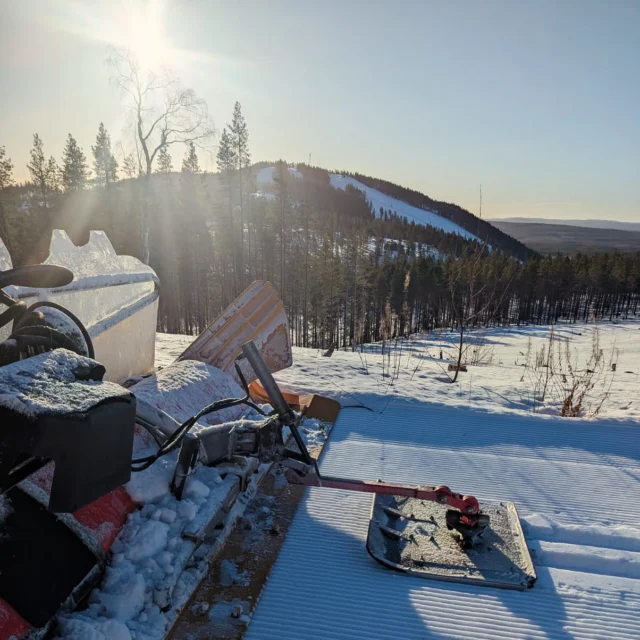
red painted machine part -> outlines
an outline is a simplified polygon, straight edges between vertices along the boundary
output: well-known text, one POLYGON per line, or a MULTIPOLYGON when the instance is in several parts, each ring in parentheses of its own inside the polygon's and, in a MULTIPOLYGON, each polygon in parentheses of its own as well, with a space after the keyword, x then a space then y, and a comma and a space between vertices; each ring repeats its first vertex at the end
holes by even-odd
MULTIPOLYGON (((97 541, 106 552, 110 549, 119 531, 126 521, 129 514, 133 512, 137 507, 123 487, 120 487, 76 511, 73 516, 97 541)), ((19 640, 24 637, 32 627, 7 602, 0 598, 0 640, 8 640, 13 637, 19 640)), ((34 474, 30 478, 33 482, 48 493, 51 486, 54 465, 50 463, 34 474)))

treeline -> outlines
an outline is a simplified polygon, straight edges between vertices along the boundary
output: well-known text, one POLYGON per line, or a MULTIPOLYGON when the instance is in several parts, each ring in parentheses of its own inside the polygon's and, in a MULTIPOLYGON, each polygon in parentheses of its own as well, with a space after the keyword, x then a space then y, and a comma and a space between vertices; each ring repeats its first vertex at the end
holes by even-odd
POLYGON ((150 218, 149 249, 151 263, 162 283, 158 328, 165 332, 199 333, 251 281, 261 278, 275 283, 286 305, 293 345, 323 348, 333 345, 344 348, 431 328, 495 324, 544 323, 626 317, 637 313, 640 294, 640 254, 602 254, 569 258, 532 256, 523 262, 510 253, 409 222, 388 211, 378 218, 360 191, 349 188, 343 191, 330 187, 327 171, 299 164, 294 176, 285 162, 249 166, 246 124, 238 110, 218 151, 219 174, 202 173, 195 145, 187 145, 181 171, 173 171, 171 156, 161 153, 153 175, 109 181, 89 188, 46 192, 46 201, 36 185, 6 186, 0 193, 3 212, 0 233, 18 265, 44 259, 52 228, 65 228, 76 242, 86 241, 90 229, 104 229, 119 252, 143 257, 142 213, 147 210, 150 218), (255 182, 259 171, 264 182, 255 182))

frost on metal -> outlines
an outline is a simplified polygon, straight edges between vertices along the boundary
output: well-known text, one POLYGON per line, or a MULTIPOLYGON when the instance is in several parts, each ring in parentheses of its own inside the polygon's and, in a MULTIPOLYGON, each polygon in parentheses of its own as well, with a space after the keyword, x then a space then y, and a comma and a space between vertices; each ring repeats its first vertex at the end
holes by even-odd
POLYGON ((0 271, 8 270, 12 268, 12 261, 9 253, 1 238, 0 239, 0 271))
POLYGON ((77 247, 63 230, 53 230, 49 255, 44 264, 67 266, 74 274, 74 280, 68 285, 55 289, 42 289, 22 287, 13 288, 10 293, 30 304, 42 300, 48 300, 64 306, 77 316, 87 328, 94 343, 96 357, 106 368, 106 380, 119 381, 129 376, 146 373, 153 369, 159 281, 154 271, 134 257, 118 255, 104 232, 91 230, 89 243, 77 247))
MULTIPOLYGON (((183 360, 161 370, 137 383, 131 389, 136 397, 138 415, 148 422, 155 425, 168 435, 174 432, 176 427, 198 411, 216 400, 227 398, 241 398, 245 393, 230 375, 214 367, 201 362, 190 360, 183 360)), ((204 417, 199 422, 200 427, 237 420, 242 414, 245 407, 241 406, 227 408, 204 417)))
POLYGON ((446 515, 448 507, 434 502, 391 495, 377 495, 373 502, 373 509, 367 541, 367 549, 372 556, 385 566, 420 577, 453 582, 469 583, 508 589, 524 590, 533 586, 536 576, 514 505, 510 503, 482 503, 482 513, 490 516, 490 524, 472 547, 462 550, 458 535, 447 528, 446 515))
POLYGON ((0 368, 0 403, 8 408, 29 418, 42 414, 55 415, 86 411, 99 402, 115 396, 130 396, 129 391, 116 384, 95 381, 88 379, 96 367, 96 363, 92 360, 63 349, 58 349, 51 352, 38 355, 0 368))
MULTIPOLYGON (((0 271, 10 270, 12 267, 12 261, 8 250, 0 238, 0 271)), ((1 328, 0 329, 0 341, 6 339, 10 334, 11 324, 1 328)), ((8 287, 5 289, 11 296, 14 289, 14 287, 8 287)), ((1 311, 5 309, 0 309, 1 311)))

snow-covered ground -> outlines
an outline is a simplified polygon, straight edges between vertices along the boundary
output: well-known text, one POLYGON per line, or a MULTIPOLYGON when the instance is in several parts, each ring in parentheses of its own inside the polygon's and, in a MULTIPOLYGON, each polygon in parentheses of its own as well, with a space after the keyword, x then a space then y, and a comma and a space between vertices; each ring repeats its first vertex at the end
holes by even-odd
POLYGON ((499 413, 558 415, 572 379, 566 356, 568 350, 571 367, 576 376, 583 375, 594 347, 602 351, 602 370, 593 375, 594 388, 585 395, 583 416, 587 417, 599 408, 598 417, 640 421, 640 322, 622 323, 556 325, 552 333, 548 326, 527 326, 474 331, 469 334, 463 362, 479 361, 476 365, 469 364, 467 373, 460 373, 455 385, 448 382, 447 364, 454 362, 459 334, 445 330, 386 343, 384 358, 381 343, 359 346, 355 352, 336 351, 331 358, 324 358, 319 350, 293 348, 294 366, 277 374, 276 379, 285 386, 332 395, 345 404, 361 403, 379 406, 395 398, 486 410, 499 413), (543 400, 544 384, 549 370, 545 365, 551 336, 553 339, 552 371, 543 400), (536 355, 540 357, 544 347, 544 362, 536 368, 536 355))
MULTIPOLYGON (((519 509, 539 579, 532 592, 518 593, 431 582, 403 576, 379 567, 364 548, 371 497, 313 488, 299 510, 249 626, 247 639, 290 638, 391 638, 640 638, 636 617, 640 606, 640 422, 640 322, 614 325, 565 325, 554 328, 552 360, 543 361, 551 340, 549 327, 528 327, 474 331, 465 359, 469 368, 454 385, 448 382, 447 362, 452 361, 457 335, 446 331, 389 343, 367 346, 352 352, 336 351, 329 359, 316 350, 293 348, 294 366, 275 375, 282 386, 328 394, 342 401, 343 410, 322 458, 322 470, 333 475, 421 484, 442 483, 485 500, 513 500, 519 509), (584 402, 584 415, 599 411, 596 418, 559 418, 564 374, 568 382, 585 369, 595 350, 604 364, 584 402), (551 362, 554 379, 549 383, 545 363, 551 362), (356 405, 369 407, 372 411, 347 409, 356 405)), ((176 610, 161 611, 162 585, 171 584, 192 548, 181 532, 193 528, 227 496, 235 479, 211 469, 198 469, 185 499, 179 503, 167 492, 174 461, 170 456, 134 479, 127 490, 143 507, 132 515, 114 545, 114 559, 100 588, 93 593, 88 610, 62 618, 61 637, 120 640, 161 638, 176 610)), ((174 605, 184 603, 207 568, 205 553, 195 556, 173 588, 174 605)), ((192 340, 190 336, 157 335, 156 366, 169 365, 192 340)))
MULTIPOLYGON (((412 256, 412 246, 413 248, 413 257, 430 257, 436 260, 440 259, 440 254, 436 247, 423 243, 411 243, 405 240, 396 240, 392 238, 382 238, 381 247, 380 263, 382 264, 387 257, 391 260, 397 260, 399 253, 399 248, 401 245, 405 255, 412 256)), ((377 241, 376 237, 370 237, 367 249, 369 254, 373 253, 376 249, 377 241)))
MULTIPOLYGON (((322 457, 321 470, 326 474, 417 484, 446 484, 456 491, 472 493, 482 500, 515 501, 539 578, 533 589, 522 593, 424 580, 396 573, 378 565, 365 551, 371 496, 312 488, 298 512, 245 635, 247 640, 301 637, 311 640, 411 638, 522 639, 640 639, 637 614, 640 609, 640 414, 638 410, 640 323, 599 326, 599 348, 605 352, 616 349, 616 372, 598 418, 557 418, 554 404, 528 402, 527 377, 521 381, 530 337, 533 352, 546 342, 548 329, 534 327, 482 332, 494 349, 492 363, 469 367, 458 385, 446 383, 438 360, 441 345, 446 358, 446 334, 400 343, 385 360, 373 346, 362 354, 337 352, 329 359, 314 351, 294 349, 294 367, 276 376, 282 382, 335 395, 345 405, 365 404, 374 411, 343 409, 322 457)), ((556 327, 556 336, 568 337, 583 363, 593 348, 593 326, 556 327)))
POLYGON ((376 216, 380 218, 380 208, 393 211, 401 216, 406 217, 408 221, 436 228, 448 233, 454 233, 469 239, 478 239, 474 235, 450 220, 441 216, 435 212, 413 206, 403 201, 385 194, 360 182, 354 178, 338 174, 330 174, 331 185, 335 188, 345 190, 348 185, 353 187, 363 192, 367 200, 373 208, 376 216))

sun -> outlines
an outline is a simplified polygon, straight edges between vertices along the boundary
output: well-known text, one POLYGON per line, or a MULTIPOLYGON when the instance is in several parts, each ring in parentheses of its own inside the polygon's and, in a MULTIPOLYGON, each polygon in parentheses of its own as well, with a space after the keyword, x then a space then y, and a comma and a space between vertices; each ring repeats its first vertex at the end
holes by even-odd
POLYGON ((181 20, 176 5, 169 0, 114 0, 98 3, 83 3, 76 0, 51 0, 51 13, 44 16, 43 20, 74 36, 128 52, 135 58, 142 73, 160 74, 167 70, 179 70, 206 65, 208 74, 214 73, 219 60, 205 51, 186 49, 179 46, 170 38, 170 31, 176 20, 181 20))
POLYGON ((164 30, 164 5, 156 0, 146 3, 131 3, 128 8, 126 20, 127 24, 127 30, 126 44, 137 60, 143 72, 156 72, 167 66, 170 61, 172 47, 164 30))

